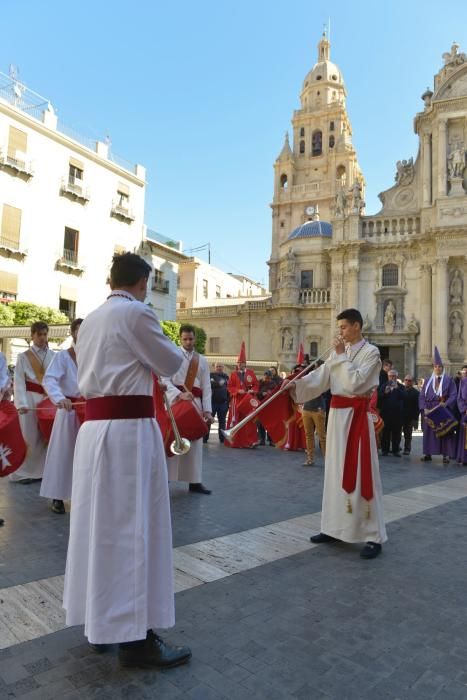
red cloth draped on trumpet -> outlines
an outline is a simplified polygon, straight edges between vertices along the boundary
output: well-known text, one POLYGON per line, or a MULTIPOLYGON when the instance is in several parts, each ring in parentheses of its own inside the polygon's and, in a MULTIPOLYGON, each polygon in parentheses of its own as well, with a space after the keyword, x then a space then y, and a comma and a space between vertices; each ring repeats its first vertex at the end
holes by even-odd
MULTIPOLYGON (((259 382, 254 372, 250 369, 245 369, 244 372, 234 371, 230 376, 227 388, 231 398, 227 423, 227 428, 233 427, 241 420, 254 411, 258 407, 259 403, 255 396, 259 388, 259 382)), ((226 440, 223 445, 236 448, 251 447, 257 444, 258 440, 256 424, 254 419, 243 427, 234 437, 230 442, 226 440)))

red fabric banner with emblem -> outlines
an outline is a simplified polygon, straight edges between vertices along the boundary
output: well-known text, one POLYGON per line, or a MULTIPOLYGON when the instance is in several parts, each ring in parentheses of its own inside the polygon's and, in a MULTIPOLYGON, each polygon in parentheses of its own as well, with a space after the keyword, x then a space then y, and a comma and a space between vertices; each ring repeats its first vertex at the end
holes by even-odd
POLYGON ((18 413, 16 408, 12 402, 6 401, 0 401, 0 477, 4 477, 16 471, 23 463, 27 453, 27 447, 22 435, 18 413))

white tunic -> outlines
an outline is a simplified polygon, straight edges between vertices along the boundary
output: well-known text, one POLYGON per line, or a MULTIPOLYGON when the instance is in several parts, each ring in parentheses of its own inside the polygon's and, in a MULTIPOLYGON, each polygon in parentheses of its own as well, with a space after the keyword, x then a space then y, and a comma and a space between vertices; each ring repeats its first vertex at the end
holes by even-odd
MULTIPOLYGON (((367 415, 370 438, 371 461, 374 497, 369 503, 360 495, 360 461, 358 465, 357 486, 354 492, 349 495, 342 487, 343 470, 349 432, 353 414, 353 408, 336 409, 331 408, 328 419, 321 531, 345 542, 364 542, 369 541, 381 543, 387 540, 382 501, 382 491, 374 426, 370 414, 367 415), (352 507, 352 512, 348 513, 348 503, 349 499, 352 507)), ((350 347, 348 352, 338 355, 334 351, 328 360, 317 369, 296 382, 296 399, 301 403, 318 396, 330 388, 332 394, 350 397, 370 394, 379 383, 379 373, 381 365, 379 349, 367 342, 359 351, 358 346, 350 347)))
MULTIPOLYGON (((169 480, 174 481, 183 481, 191 483, 202 483, 202 477, 203 441, 201 439, 191 441, 190 451, 184 455, 171 457, 168 461, 169 480)), ((211 399, 212 389, 211 391, 210 371, 208 363, 204 356, 200 355, 197 374, 193 386, 202 389, 202 399, 198 398, 193 399, 200 410, 208 412, 212 411, 211 399)), ((163 377, 162 381, 167 384, 167 394, 170 404, 173 404, 180 392, 176 385, 183 386, 193 353, 182 350, 184 357, 180 369, 171 377, 163 377)))
MULTIPOLYGON (((172 539, 166 463, 161 434, 154 418, 140 419, 98 420, 85 422, 80 429, 76 443, 73 476, 71 522, 64 591, 64 605, 67 625, 85 624, 85 634, 91 643, 114 643, 144 639, 148 629, 174 625, 174 605, 172 559, 172 539)), ((77 347, 79 393, 86 398, 117 395, 152 395, 152 373, 168 375, 175 373, 182 361, 181 351, 163 334, 153 310, 124 292, 117 292, 124 297, 112 297, 86 318, 81 325, 77 347)))
MULTIPOLYGON (((47 447, 44 439, 39 429, 36 411, 32 410, 19 416, 22 433, 28 449, 26 458, 21 467, 9 476, 10 481, 16 481, 29 478, 40 479, 43 474, 47 447)), ((14 377, 14 403, 17 408, 28 408, 33 409, 46 397, 42 394, 26 391, 26 380, 38 383, 36 376, 25 353, 18 354, 14 377)), ((43 363, 44 370, 48 367, 56 354, 48 349, 43 351, 34 347, 37 356, 43 363)))
MULTIPOLYGON (((63 408, 58 408, 48 446, 40 495, 52 499, 67 500, 71 497, 73 462, 74 449, 77 435, 80 425, 75 410, 69 411, 63 408)), ((67 397, 79 397, 79 391, 77 381, 77 366, 67 349, 56 354, 48 368, 43 380, 44 387, 50 399, 56 404, 67 397)))

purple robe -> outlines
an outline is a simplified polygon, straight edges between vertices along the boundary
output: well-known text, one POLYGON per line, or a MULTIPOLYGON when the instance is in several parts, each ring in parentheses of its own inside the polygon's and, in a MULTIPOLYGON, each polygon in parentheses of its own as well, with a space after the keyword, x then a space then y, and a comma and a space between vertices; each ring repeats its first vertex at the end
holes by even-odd
POLYGON ((419 400, 419 406, 422 412, 423 446, 423 451, 424 455, 441 455, 456 459, 457 447, 457 437, 454 431, 441 438, 437 438, 433 430, 426 422, 423 418, 423 413, 424 409, 430 409, 436 407, 443 398, 445 404, 451 411, 454 415, 456 413, 457 393, 457 389, 454 379, 448 375, 443 375, 443 396, 440 397, 436 394, 432 383, 428 386, 430 377, 426 379, 424 386, 420 393, 419 400))
POLYGON ((458 432, 459 435, 458 440, 458 444, 457 461, 466 464, 467 462, 467 451, 466 447, 467 431, 467 378, 460 379, 457 401, 458 408, 461 415, 461 420, 458 432))

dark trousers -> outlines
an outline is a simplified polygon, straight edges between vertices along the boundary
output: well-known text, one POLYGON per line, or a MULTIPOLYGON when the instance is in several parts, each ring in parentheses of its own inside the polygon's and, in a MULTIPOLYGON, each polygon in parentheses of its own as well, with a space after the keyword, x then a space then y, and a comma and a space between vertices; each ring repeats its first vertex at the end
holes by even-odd
MULTIPOLYGON (((223 443, 224 441, 224 437, 221 431, 225 430, 226 424, 226 418, 228 411, 229 406, 228 403, 216 404, 212 403, 212 413, 213 419, 217 414, 218 424, 218 433, 220 442, 223 443)), ((207 442, 209 438, 209 434, 203 438, 203 442, 207 442)))
POLYGON ((411 452, 412 435, 414 427, 414 420, 408 420, 403 423, 404 447, 404 451, 411 452))
POLYGON ((402 427, 401 422, 387 421, 383 416, 384 424, 381 440, 381 447, 383 455, 390 452, 391 450, 393 454, 399 453, 402 431, 402 427), (390 445, 392 445, 392 450, 390 449, 390 445))
POLYGON ((266 440, 266 435, 268 440, 268 441, 271 445, 273 443, 272 442, 271 438, 264 427, 261 423, 257 423, 257 427, 261 443, 264 444, 266 440))

